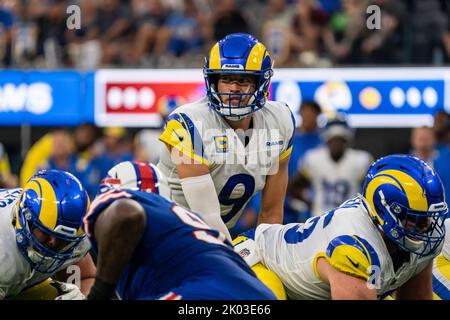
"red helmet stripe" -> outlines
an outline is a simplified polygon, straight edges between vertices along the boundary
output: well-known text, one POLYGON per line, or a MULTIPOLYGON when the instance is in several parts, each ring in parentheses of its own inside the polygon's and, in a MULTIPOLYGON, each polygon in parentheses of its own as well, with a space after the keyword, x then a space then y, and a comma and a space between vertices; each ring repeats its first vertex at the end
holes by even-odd
POLYGON ((140 177, 141 181, 140 188, 141 191, 145 191, 149 189, 152 191, 150 192, 156 192, 155 181, 154 177, 153 172, 148 164, 141 162, 135 162, 136 165, 139 172, 140 177))

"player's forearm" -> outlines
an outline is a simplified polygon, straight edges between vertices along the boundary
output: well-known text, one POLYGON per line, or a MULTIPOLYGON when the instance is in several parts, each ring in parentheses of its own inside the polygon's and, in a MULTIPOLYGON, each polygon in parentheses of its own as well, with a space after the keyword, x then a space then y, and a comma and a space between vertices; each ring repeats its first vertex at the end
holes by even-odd
POLYGON ((187 202, 191 210, 201 216, 206 223, 214 229, 218 230, 226 235, 227 239, 231 242, 231 236, 226 226, 221 217, 221 212, 220 205, 212 178, 211 178, 210 174, 199 176, 181 179, 181 186, 187 202))
POLYGON ((277 208, 266 210, 261 210, 259 214, 257 223, 258 225, 262 223, 273 224, 282 224, 283 222, 283 208, 281 207, 282 208, 277 208))

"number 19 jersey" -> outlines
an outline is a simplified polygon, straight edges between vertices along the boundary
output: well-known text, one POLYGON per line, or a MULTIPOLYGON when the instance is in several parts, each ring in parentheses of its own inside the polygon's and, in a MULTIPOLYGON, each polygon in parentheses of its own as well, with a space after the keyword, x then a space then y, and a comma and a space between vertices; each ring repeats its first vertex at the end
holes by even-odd
POLYGON ((176 149, 188 157, 208 166, 219 200, 222 218, 228 227, 234 226, 245 206, 253 195, 264 188, 267 175, 276 173, 279 161, 289 156, 292 149, 292 139, 295 127, 294 119, 288 106, 283 103, 269 100, 263 108, 252 114, 253 128, 245 134, 249 137, 247 145, 239 136, 237 132, 230 127, 223 117, 207 106, 207 98, 195 102, 184 105, 176 109, 168 118, 165 129, 159 139, 168 147, 169 152, 163 152, 158 167, 168 179, 172 200, 184 207, 189 208, 182 189, 176 166, 171 159, 170 151, 176 149))

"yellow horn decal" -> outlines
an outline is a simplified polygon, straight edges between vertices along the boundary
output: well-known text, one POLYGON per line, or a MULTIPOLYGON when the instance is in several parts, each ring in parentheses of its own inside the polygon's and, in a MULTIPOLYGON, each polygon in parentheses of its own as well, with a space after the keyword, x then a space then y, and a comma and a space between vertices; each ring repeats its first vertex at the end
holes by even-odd
POLYGON ((221 69, 221 64, 219 47, 219 43, 216 43, 212 49, 211 48, 209 59, 209 68, 212 69, 221 69))
POLYGON ((245 65, 246 70, 251 70, 260 71, 262 66, 263 58, 267 55, 267 51, 265 47, 262 43, 258 43, 253 46, 253 47, 248 57, 247 61, 246 66, 245 65))
POLYGON ((366 189, 365 195, 364 195, 377 219, 380 224, 383 225, 383 221, 376 210, 375 207, 373 200, 374 198, 374 194, 376 190, 380 185, 387 184, 391 184, 401 190, 401 186, 392 178, 387 176, 381 176, 379 175, 384 174, 384 171, 375 176, 371 182, 368 185, 366 189))
POLYGON ((56 227, 57 220, 58 214, 58 205, 55 193, 53 188, 47 180, 40 178, 36 178, 30 182, 27 188, 35 191, 38 195, 41 202, 41 206, 40 211, 38 216, 41 223, 46 227, 52 230, 56 227))
POLYGON ((428 211, 428 202, 425 194, 423 189, 416 180, 409 175, 401 171, 397 170, 386 170, 381 173, 386 174, 393 176, 397 181, 399 181, 404 190, 406 194, 408 199, 409 207, 414 210, 424 211, 428 211))

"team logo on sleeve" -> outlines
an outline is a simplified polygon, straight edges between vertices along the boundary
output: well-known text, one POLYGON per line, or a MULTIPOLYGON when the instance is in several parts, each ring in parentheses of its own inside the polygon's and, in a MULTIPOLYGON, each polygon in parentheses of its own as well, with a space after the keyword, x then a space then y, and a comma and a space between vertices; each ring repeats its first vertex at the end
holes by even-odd
POLYGON ((214 138, 216 150, 217 153, 224 153, 228 152, 228 139, 226 135, 221 135, 219 136, 214 136, 214 138))

